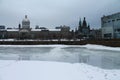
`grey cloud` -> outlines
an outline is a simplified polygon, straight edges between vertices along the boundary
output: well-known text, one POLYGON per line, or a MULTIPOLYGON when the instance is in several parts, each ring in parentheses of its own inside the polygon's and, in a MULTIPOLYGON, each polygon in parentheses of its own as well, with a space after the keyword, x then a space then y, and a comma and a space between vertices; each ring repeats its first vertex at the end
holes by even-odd
POLYGON ((119 4, 120 1, 118 0, 0 0, 0 24, 3 24, 7 26, 8 27, 17 27, 18 23, 20 23, 26 13, 31 22, 31 26, 34 28, 35 25, 45 26, 51 28, 53 28, 60 25, 68 25, 74 28, 78 26, 78 21, 80 17, 83 18, 84 16, 87 17, 87 21, 91 24, 92 27, 96 28, 100 28, 100 19, 104 14, 106 15, 114 13, 119 12, 120 5, 119 4))

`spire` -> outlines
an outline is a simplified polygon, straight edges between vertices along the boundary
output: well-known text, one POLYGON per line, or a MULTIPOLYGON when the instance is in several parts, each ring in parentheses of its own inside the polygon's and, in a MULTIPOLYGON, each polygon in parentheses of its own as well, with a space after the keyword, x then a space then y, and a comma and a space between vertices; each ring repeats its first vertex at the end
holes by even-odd
POLYGON ((21 24, 19 22, 18 28, 20 29, 21 28, 21 24))
POLYGON ((75 31, 77 31, 77 28, 75 28, 75 31))
POLYGON ((90 30, 90 24, 88 22, 88 27, 90 30))
POLYGON ((79 21, 79 26, 81 26, 81 17, 79 21))
POLYGON ((84 21, 86 19, 84 16, 84 21))
POLYGON ((79 24, 78 30, 82 29, 81 28, 81 19, 80 17, 79 24))
POLYGON ((90 24, 88 22, 88 28, 90 32, 90 24))
POLYGON ((75 33, 76 35, 78 31, 76 27, 75 29, 75 33))
POLYGON ((27 15, 25 15, 26 20, 27 19, 27 15))
POLYGON ((86 18, 84 17, 83 23, 83 27, 87 27, 86 18))

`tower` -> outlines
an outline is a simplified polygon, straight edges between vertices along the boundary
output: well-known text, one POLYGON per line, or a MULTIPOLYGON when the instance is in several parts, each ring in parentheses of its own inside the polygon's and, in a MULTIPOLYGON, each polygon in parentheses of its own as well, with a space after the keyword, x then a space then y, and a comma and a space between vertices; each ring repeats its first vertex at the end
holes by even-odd
POLYGON ((22 28, 25 29, 30 29, 30 22, 28 18, 27 19, 27 15, 25 15, 25 17, 22 21, 22 28))
POLYGON ((81 38, 86 38, 87 39, 89 37, 90 33, 90 25, 88 24, 87 26, 86 18, 84 16, 83 23, 80 18, 79 23, 79 25, 77 30, 76 33, 77 38, 81 39, 79 38, 83 39, 81 38))
POLYGON ((18 27, 18 29, 21 29, 21 24, 19 24, 18 27))
POLYGON ((80 17, 79 24, 78 31, 81 31, 82 24, 81 23, 81 19, 80 17))
POLYGON ((90 24, 88 24, 88 29, 90 33, 90 24))
POLYGON ((22 21, 22 28, 18 31, 20 31, 19 38, 20 39, 29 39, 31 37, 30 32, 31 31, 30 26, 30 22, 28 18, 27 19, 27 15, 25 15, 25 17, 22 21))
POLYGON ((84 16, 83 25, 81 26, 86 27, 87 27, 86 18, 84 16))

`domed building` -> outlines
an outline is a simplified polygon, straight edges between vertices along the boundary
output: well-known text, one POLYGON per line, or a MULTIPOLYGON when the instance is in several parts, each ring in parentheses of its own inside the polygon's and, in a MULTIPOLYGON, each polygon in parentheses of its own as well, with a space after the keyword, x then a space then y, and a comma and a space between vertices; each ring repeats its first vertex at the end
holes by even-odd
MULTIPOLYGON (((61 26, 57 28, 57 27, 54 29, 49 29, 45 27, 42 26, 42 27, 37 26, 36 28, 32 28, 30 25, 30 21, 27 16, 26 14, 25 17, 22 21, 18 26, 17 28, 7 28, 6 33, 5 35, 7 39, 15 39, 19 40, 23 39, 27 40, 25 39, 31 39, 36 40, 34 39, 39 40, 50 40, 54 39, 52 40, 56 39, 60 40, 61 39, 68 39, 72 38, 72 34, 74 34, 70 31, 70 27, 68 26, 63 25, 65 26, 61 26)), ((4 35, 4 34, 1 30, 2 35, 4 35)))
POLYGON ((19 35, 20 39, 26 39, 30 38, 30 30, 31 32, 30 25, 30 21, 27 17, 27 15, 25 15, 25 17, 22 21, 22 29, 20 24, 19 26, 19 35))

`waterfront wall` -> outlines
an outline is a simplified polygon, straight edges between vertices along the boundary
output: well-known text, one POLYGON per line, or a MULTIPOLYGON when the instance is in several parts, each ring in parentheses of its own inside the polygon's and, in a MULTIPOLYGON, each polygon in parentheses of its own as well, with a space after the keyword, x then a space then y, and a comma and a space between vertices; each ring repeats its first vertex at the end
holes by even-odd
POLYGON ((56 44, 60 45, 58 44, 67 45, 81 45, 92 44, 101 45, 115 47, 120 47, 120 40, 118 39, 116 40, 89 40, 75 41, 18 41, 20 40, 16 41, 18 40, 14 41, 0 41, 0 45, 48 45, 56 44))

